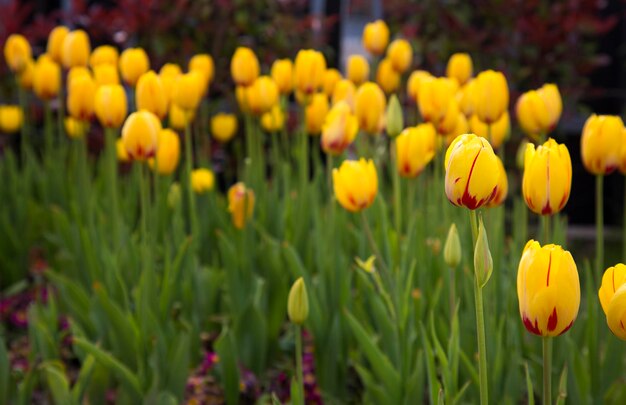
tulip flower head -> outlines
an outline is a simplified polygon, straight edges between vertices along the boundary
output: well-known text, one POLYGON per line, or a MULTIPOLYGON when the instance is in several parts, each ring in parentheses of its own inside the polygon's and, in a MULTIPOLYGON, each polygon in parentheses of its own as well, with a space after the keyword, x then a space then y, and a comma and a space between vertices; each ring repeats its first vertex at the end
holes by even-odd
POLYGON ((359 87, 356 95, 355 104, 355 111, 360 128, 370 134, 376 135, 380 133, 384 124, 386 108, 386 99, 384 93, 376 83, 368 82, 359 87))
POLYGON ((598 292, 599 299, 603 310, 606 316, 608 325, 613 334, 622 340, 626 340, 626 329, 624 325, 626 325, 626 265, 620 263, 607 269, 603 275, 601 287, 598 292))
POLYGON ((24 120, 23 113, 21 107, 14 105, 0 105, 0 132, 9 134, 18 132, 21 128, 24 120))
POLYGON ((378 181, 376 169, 372 160, 366 160, 362 158, 359 160, 347 160, 343 162, 339 168, 332 169, 334 194, 340 204, 347 210, 353 212, 358 212, 369 207, 373 202, 377 194, 378 188, 378 181))
POLYGON ((390 33, 387 24, 381 20, 377 20, 377 21, 366 24, 363 32, 362 43, 364 48, 370 53, 374 55, 382 55, 388 45, 390 33))
POLYGON ((491 207, 489 208, 500 206, 503 204, 506 199, 508 192, 508 179, 506 171, 502 162, 498 156, 498 164, 499 178, 497 187, 497 191, 493 198, 487 203, 487 207, 491 207))
POLYGON ((77 66, 87 66, 91 52, 91 47, 89 37, 85 31, 79 29, 70 32, 64 37, 62 52, 62 58, 63 66, 68 69, 77 66))
POLYGON ((397 169, 400 175, 407 178, 413 178, 419 175, 434 157, 436 148, 436 132, 432 124, 424 123, 417 126, 405 129, 396 139, 396 161, 397 169))
POLYGON ((113 65, 104 63, 102 64, 96 65, 93 69, 94 78, 98 86, 120 84, 119 74, 118 72, 117 65, 113 65))
POLYGON ((232 58, 230 67, 233 80, 237 86, 242 86, 246 87, 252 84, 256 80, 260 73, 260 66, 256 55, 250 48, 244 47, 238 47, 235 52, 232 58))
POLYGON ((104 64, 116 66, 118 65, 119 58, 119 54, 118 50, 114 47, 110 45, 102 45, 95 48, 91 55, 89 59, 89 65, 93 68, 100 65, 104 64))
POLYGON ((338 82, 342 80, 342 74, 336 69, 332 68, 327 70, 324 74, 323 83, 323 92, 327 95, 328 99, 332 97, 334 90, 338 82))
POLYGON ((323 124, 329 109, 329 104, 327 96, 323 93, 318 93, 312 96, 311 101, 306 107, 305 112, 306 127, 308 135, 317 135, 321 133, 323 124))
POLYGON ((79 120, 72 117, 66 117, 64 121, 64 125, 65 131, 69 138, 74 139, 82 139, 89 130, 89 122, 79 120))
MULTIPOLYGON (((459 89, 456 96, 461 112, 469 119, 474 113, 474 106, 476 103, 476 80, 471 78, 468 82, 459 89)), ((505 113, 508 115, 508 112, 505 113)))
POLYGON ((150 64, 148 56, 142 48, 128 48, 121 53, 119 60, 119 67, 123 80, 132 87, 136 87, 135 86, 140 77, 150 69, 150 64))
POLYGON ((153 157, 156 153, 158 144, 158 136, 161 129, 161 124, 158 118, 153 113, 143 110, 131 114, 126 120, 122 128, 122 139, 126 150, 129 156, 134 160, 143 161, 153 157))
POLYGON ((32 60, 32 51, 30 45, 24 36, 17 34, 12 34, 6 40, 4 48, 4 56, 8 66, 15 73, 21 73, 29 61, 32 60))
POLYGON ((171 63, 167 63, 160 68, 159 75, 160 80, 161 78, 161 83, 168 98, 170 105, 173 98, 174 89, 177 78, 182 75, 182 71, 179 65, 171 63))
POLYGON ((188 67, 189 71, 195 71, 201 74, 203 78, 202 84, 203 94, 206 94, 209 86, 213 80, 214 76, 214 62, 212 57, 208 54, 197 54, 192 57, 189 62, 188 67))
POLYGON ((423 80, 432 79, 432 75, 428 72, 423 70, 417 70, 412 72, 407 82, 407 93, 410 100, 417 104, 418 100, 419 89, 423 80))
POLYGON ((195 110, 187 111, 183 110, 177 104, 171 103, 168 118, 168 125, 172 128, 178 130, 184 130, 189 123, 194 119, 195 114, 195 110))
POLYGON ((400 75, 393 67, 391 60, 385 58, 379 63, 376 75, 376 80, 379 85, 383 91, 387 94, 391 94, 397 90, 400 84, 400 75))
POLYGON ((68 28, 64 26, 56 26, 50 33, 48 37, 46 53, 58 64, 62 63, 63 44, 66 36, 69 32, 68 28))
POLYGON ((228 194, 228 210, 231 214, 231 218, 234 226, 238 229, 243 229, 248 219, 252 218, 255 202, 255 193, 250 189, 246 188, 245 184, 241 182, 238 182, 229 189, 228 194))
POLYGON ((282 59, 274 61, 272 65, 271 72, 271 76, 274 81, 278 87, 280 94, 286 95, 291 93, 293 89, 293 62, 289 59, 282 59))
POLYGON ((533 139, 537 140, 541 134, 547 134, 551 125, 550 116, 547 104, 537 91, 531 90, 521 95, 516 104, 516 113, 518 121, 523 130, 533 139))
POLYGON ((67 106, 69 114, 75 119, 83 121, 87 121, 94 115, 94 104, 97 85, 89 73, 75 78, 72 81, 68 80, 68 87, 67 106))
POLYGON ((156 115, 159 119, 163 120, 168 112, 168 98, 159 76, 154 71, 150 70, 139 77, 135 90, 136 97, 136 105, 138 110, 146 110, 151 112, 156 115))
POLYGON ((57 97, 60 90, 61 82, 61 69, 59 65, 50 58, 46 56, 40 56, 36 62, 33 77, 33 90, 39 99, 47 101, 57 97))
POLYGON ((355 108, 356 88, 351 81, 346 79, 341 79, 335 86, 332 96, 332 105, 336 104, 341 101, 345 101, 350 107, 353 112, 355 108))
POLYGON ((237 130, 237 117, 233 114, 218 113, 212 117, 211 122, 211 133, 214 139, 221 143, 225 143, 232 139, 235 134, 237 130))
POLYGON ((270 111, 262 115, 261 120, 261 125, 265 131, 270 132, 275 132, 280 130, 284 127, 285 121, 285 117, 282 109, 279 104, 275 104, 270 111))
POLYGON ((180 155, 180 139, 177 133, 170 129, 160 129, 158 136, 158 147, 155 158, 151 160, 152 166, 156 165, 156 171, 161 175, 169 175, 173 173, 178 166, 180 155))
POLYGON ((505 111, 495 123, 487 124, 481 120, 476 114, 472 116, 469 121, 469 125, 471 132, 488 140, 491 144, 493 148, 500 148, 504 142, 504 141, 508 139, 511 131, 510 124, 510 118, 509 113, 505 111))
POLYGON ((260 76, 255 80, 253 84, 246 89, 248 106, 252 114, 259 116, 271 110, 274 105, 278 104, 279 96, 279 88, 271 77, 267 76, 260 76))
POLYGON ((387 57, 386 59, 390 60, 393 68, 397 73, 402 74, 406 72, 410 66, 412 62, 413 56, 413 52, 412 48, 410 44, 407 40, 403 39, 395 39, 389 46, 387 50, 387 57))
POLYGON ((296 325, 300 325, 304 323, 308 317, 309 311, 309 305, 307 292, 305 282, 301 276, 292 286, 289 292, 287 310, 290 321, 296 325))
POLYGON ((456 90, 456 83, 448 78, 434 78, 421 81, 419 88, 418 99, 418 103, 419 109, 424 121, 430 122, 437 126, 443 120, 446 115, 447 110, 455 96, 456 90))
POLYGON ((582 160, 586 170, 593 174, 600 175, 610 174, 619 166, 623 148, 626 148, 622 142, 624 127, 622 119, 618 116, 598 115, 594 114, 588 118, 583 128, 581 143, 581 150, 582 160))
POLYGON ((560 246, 551 244, 542 247, 538 242, 531 240, 525 246, 518 268, 517 289, 520 315, 524 325, 529 332, 542 336, 558 336, 570 329, 577 316, 580 304, 580 286, 577 268, 571 254, 560 246))
POLYGON ((341 101, 334 105, 325 118, 322 131, 321 144, 323 150, 327 153, 334 155, 340 155, 354 140, 358 132, 358 123, 356 118, 352 113, 350 106, 345 101, 341 101))
POLYGON ((191 176, 191 186, 195 193, 202 194, 207 192, 213 190, 215 181, 213 172, 211 170, 204 168, 200 168, 192 171, 191 176))
POLYGON ((95 97, 94 106, 96 115, 102 126, 109 128, 119 128, 123 123, 127 114, 127 104, 126 93, 123 87, 117 83, 113 85, 106 85, 100 86, 96 92, 95 97))
POLYGON ((469 54, 465 53, 454 53, 450 58, 447 65, 446 71, 446 75, 448 78, 455 79, 460 85, 464 85, 472 76, 473 70, 473 65, 472 60, 469 54))
POLYGON ((172 94, 172 102, 186 112, 195 111, 201 102, 203 87, 202 88, 203 79, 200 73, 192 71, 185 74, 178 76, 174 84, 172 94))
POLYGON ((488 70, 480 73, 476 79, 474 101, 475 101, 474 112, 482 122, 489 124, 496 123, 508 108, 509 102, 509 94, 508 85, 505 77, 501 72, 497 72, 492 70, 488 70))
POLYGON ((549 117, 549 123, 548 132, 553 131, 558 123, 562 112, 562 101, 560 93, 558 87, 554 84, 544 84, 537 92, 545 102, 548 111, 549 117))
POLYGON ((444 261, 450 268, 454 269, 460 264, 462 257, 462 251, 461 244, 457 228, 455 224, 456 223, 452 223, 449 229, 449 231, 445 242, 443 251, 444 261))
POLYGON ((310 50, 300 50, 296 56, 294 70, 294 82, 295 88, 307 96, 310 96, 316 92, 323 84, 324 76, 326 69, 326 61, 323 54, 319 51, 308 49, 310 50))
POLYGON ((362 55, 352 55, 347 59, 346 74, 347 78, 356 86, 358 86, 365 82, 369 80, 370 69, 369 64, 366 58, 362 55))

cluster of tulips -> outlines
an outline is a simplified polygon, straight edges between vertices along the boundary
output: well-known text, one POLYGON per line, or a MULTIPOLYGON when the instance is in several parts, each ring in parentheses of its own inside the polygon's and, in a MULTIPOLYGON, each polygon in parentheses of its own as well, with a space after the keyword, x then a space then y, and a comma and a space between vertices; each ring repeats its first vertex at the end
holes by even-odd
MULTIPOLYGON (((366 25, 362 43, 373 59, 372 67, 362 54, 348 57, 345 77, 338 69, 328 68, 323 54, 315 50, 301 50, 293 60, 277 59, 265 75, 253 50, 242 46, 235 51, 230 66, 236 99, 245 122, 247 162, 239 162, 239 181, 227 191, 228 205, 234 227, 242 231, 254 218, 255 199, 260 198, 265 179, 267 149, 261 128, 272 136, 272 145, 287 129, 290 95, 300 105, 302 130, 297 140, 304 181, 309 177, 310 138, 319 137, 319 150, 326 154, 329 185, 337 202, 348 211, 362 214, 377 198, 381 166, 393 167, 394 204, 401 200, 398 175, 412 182, 433 162, 433 173, 449 203, 469 210, 474 256, 474 287, 481 403, 488 404, 487 352, 482 292, 494 269, 483 217, 490 216, 489 209, 503 206, 509 190, 504 161, 504 144, 511 132, 508 83, 503 73, 487 69, 474 76, 472 59, 466 54, 454 54, 447 63, 446 76, 437 77, 423 70, 410 71, 414 54, 410 42, 401 38, 390 41, 390 31, 382 20, 366 25), (409 127, 398 97, 399 93, 410 107, 419 111, 422 120, 409 127), (389 159, 383 156, 389 139, 389 159), (332 158, 342 159, 336 168, 332 158), (406 93, 399 88, 406 81, 406 93)), ((112 182, 117 175, 117 160, 152 167, 155 176, 176 175, 181 153, 180 131, 184 132, 184 171, 179 178, 188 195, 191 235, 202 233, 193 217, 196 210, 194 194, 214 191, 215 180, 210 161, 194 169, 194 140, 202 141, 191 125, 202 101, 207 98, 214 75, 214 61, 208 53, 192 56, 186 73, 177 64, 167 63, 156 74, 144 49, 130 48, 119 53, 115 47, 103 44, 92 51, 87 33, 57 26, 50 34, 46 52, 34 59, 28 41, 18 34, 10 36, 3 51, 20 89, 21 105, 0 105, 0 131, 8 133, 22 132, 22 146, 28 148, 35 129, 29 126, 24 92, 30 90, 44 103, 46 148, 52 144, 52 104, 57 101, 58 129, 77 141, 87 136, 95 118, 106 133, 106 148, 112 182)), ((577 267, 569 251, 552 243, 550 218, 561 212, 571 195, 572 165, 567 147, 548 137, 558 124, 562 110, 561 94, 555 84, 548 84, 525 93, 516 101, 515 112, 519 125, 531 140, 522 146, 522 194, 528 208, 543 219, 543 245, 530 239, 522 252, 517 273, 517 291, 521 321, 528 331, 544 338, 544 402, 551 403, 551 338, 570 330, 578 314, 581 294, 577 267)), ((582 159, 586 169, 597 176, 598 220, 602 225, 602 176, 618 169, 626 174, 626 130, 620 117, 592 115, 582 129, 582 159)), ((611 332, 626 341, 626 265, 618 264, 606 270, 598 294, 611 332)), ((299 278, 289 295, 288 314, 294 324, 303 325, 309 313, 305 282, 299 278)), ((229 143, 238 132, 238 118, 235 114, 217 113, 210 120, 210 134, 221 144, 229 143)), ((460 240, 453 224, 444 251, 445 262, 453 269, 460 263, 460 240)), ((604 268, 602 227, 598 228, 596 274, 604 268)), ((371 247, 381 270, 389 272, 375 242, 371 247)), ((298 347, 299 385, 303 384, 300 341, 298 347)), ((118 206, 115 196, 111 196, 111 210, 118 206)), ((363 215, 366 233, 371 232, 363 215)))

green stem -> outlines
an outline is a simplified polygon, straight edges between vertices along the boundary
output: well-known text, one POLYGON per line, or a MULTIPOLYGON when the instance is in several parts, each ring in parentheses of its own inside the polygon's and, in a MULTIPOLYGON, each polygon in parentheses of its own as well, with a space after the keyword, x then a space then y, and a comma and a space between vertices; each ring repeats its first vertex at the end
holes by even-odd
POLYGON ((63 138, 65 134, 64 126, 65 110, 64 99, 65 101, 64 92, 64 86, 62 82, 59 90, 58 97, 59 107, 57 113, 57 119, 58 137, 63 138))
POLYGON ((44 128, 45 146, 46 154, 48 155, 51 153, 54 141, 53 139, 52 126, 52 114, 50 105, 50 101, 44 101, 44 128))
POLYGON ((298 384, 300 392, 299 398, 301 401, 300 405, 304 405, 305 401, 304 384, 303 377, 302 354, 302 331, 300 325, 295 325, 296 341, 296 363, 298 384))
POLYGON ((148 198, 148 181, 146 178, 144 163, 138 162, 137 164, 141 165, 139 168, 140 194, 141 218, 140 222, 141 230, 142 263, 142 267, 145 272, 150 271, 150 249, 148 248, 149 244, 149 235, 147 225, 149 213, 148 198))
POLYGON ((185 164, 184 187, 186 187, 187 193, 189 216, 190 227, 192 240, 191 245, 192 252, 194 253, 197 248, 198 224, 196 208, 196 202, 193 190, 191 186, 192 159, 193 161, 191 139, 191 131, 190 124, 187 122, 185 129, 185 164))
POLYGON ((114 251, 119 247, 120 235, 120 230, 119 207, 117 191, 117 169, 116 136, 116 129, 112 128, 105 128, 105 154, 107 161, 107 172, 110 203, 112 227, 112 244, 114 251))
POLYGON ((544 236, 544 245, 547 244, 551 243, 551 216, 549 215, 544 215, 543 217, 542 215, 543 220, 543 224, 544 230, 543 228, 544 236))
POLYGON ((598 281, 603 268, 604 260, 604 252, 603 254, 604 246, 603 223, 603 175, 596 175, 596 269, 595 274, 596 284, 598 281))
POLYGON ((543 404, 547 405, 551 404, 552 398, 552 385, 551 381, 552 361, 552 338, 548 336, 544 336, 542 339, 543 359, 543 404))
POLYGON ((16 76, 17 87, 18 91, 18 96, 20 107, 22 111, 23 117, 23 121, 21 131, 21 145, 20 145, 23 158, 25 161, 26 153, 28 146, 30 133, 29 128, 30 123, 27 108, 26 94, 24 90, 20 85, 18 76, 16 76))
POLYGON ((333 161, 333 157, 331 154, 327 154, 326 157, 326 163, 327 181, 327 185, 328 189, 329 199, 331 203, 331 207, 335 205, 332 202, 334 195, 332 177, 332 173, 334 165, 333 161))
POLYGON ((397 241, 397 246, 399 246, 399 239, 402 232, 401 226, 402 226, 401 192, 401 186, 398 172, 396 162, 397 158, 396 153, 395 140, 393 138, 391 148, 392 162, 390 166, 392 173, 393 198, 394 204, 394 216, 397 241))
POLYGON ((456 299, 455 276, 455 269, 451 267, 449 267, 449 275, 450 279, 449 290, 449 297, 450 315, 451 325, 454 315, 456 303, 456 299))

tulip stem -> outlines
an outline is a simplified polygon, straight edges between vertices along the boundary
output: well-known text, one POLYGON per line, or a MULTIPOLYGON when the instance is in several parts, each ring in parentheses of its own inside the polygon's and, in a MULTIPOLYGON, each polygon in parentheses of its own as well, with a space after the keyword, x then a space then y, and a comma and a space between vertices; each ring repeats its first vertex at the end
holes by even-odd
POLYGON ((49 101, 44 101, 44 131, 46 154, 49 156, 51 152, 53 145, 52 122, 52 116, 51 109, 49 101))
POLYGON ((604 222, 603 215, 603 175, 596 175, 596 270, 595 274, 596 284, 599 285, 598 281, 603 268, 604 256, 604 246, 603 223, 604 222))
POLYGON ((302 405, 305 403, 304 398, 305 398, 304 387, 303 375, 302 354, 302 330, 300 325, 295 325, 296 351, 296 359, 297 381, 300 392, 298 397, 301 402, 297 405, 302 405))
POLYGON ((548 244, 551 243, 551 216, 549 215, 546 215, 542 216, 544 230, 543 228, 544 236, 544 244, 548 244))
POLYGON ((552 338, 548 336, 542 337, 543 359, 543 404, 547 405, 551 404, 552 396, 551 374, 552 364, 552 338))
POLYGON ((190 227, 192 239, 191 245, 192 252, 195 252, 197 245, 196 238, 198 234, 197 229, 198 225, 195 198, 191 184, 192 162, 191 127, 188 121, 185 126, 185 168, 186 168, 183 182, 187 190, 189 214, 190 227))
POLYGON ((26 150, 28 149, 28 145, 30 133, 29 128, 29 117, 27 113, 27 107, 26 94, 24 90, 21 86, 19 82, 19 78, 16 76, 18 92, 18 97, 20 106, 22 113, 21 139, 21 152, 25 162, 26 154, 26 150))
POLYGON ((113 128, 105 128, 105 145, 107 164, 107 169, 109 192, 111 208, 113 249, 117 249, 120 237, 119 228, 119 212, 117 192, 117 167, 116 144, 116 130, 113 128))
MULTIPOLYGON (((394 212, 394 216, 396 233, 396 237, 397 239, 396 244, 398 247, 400 243, 399 240, 403 230, 401 229, 402 223, 401 192, 401 185, 398 172, 396 163, 397 159, 396 152, 396 139, 393 138, 391 148, 392 162, 390 166, 392 172, 394 212)), ((398 261, 399 259, 399 248, 398 250, 398 261)))

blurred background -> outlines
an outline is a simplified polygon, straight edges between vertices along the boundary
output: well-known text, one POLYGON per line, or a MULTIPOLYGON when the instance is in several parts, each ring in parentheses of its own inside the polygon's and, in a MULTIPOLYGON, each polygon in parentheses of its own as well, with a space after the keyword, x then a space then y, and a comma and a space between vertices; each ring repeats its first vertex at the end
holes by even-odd
MULTIPOLYGON (((361 32, 366 23, 382 17, 388 24, 393 36, 402 36, 411 42, 416 53, 412 69, 424 69, 443 76, 448 57, 455 52, 469 52, 474 60, 475 72, 490 68, 503 71, 509 81, 512 110, 519 94, 548 82, 558 83, 564 101, 564 112, 555 136, 569 146, 574 166, 573 196, 565 210, 573 224, 593 224, 593 177, 585 172, 580 162, 579 141, 584 120, 592 113, 625 115, 626 106, 626 0, 601 1, 595 0, 423 0, 417 1, 395 0, 116 0, 98 1, 76 0, 0 0, 0 44, 12 33, 23 33, 34 47, 34 54, 44 53, 47 35, 58 23, 89 31, 93 47, 104 43, 115 44, 121 49, 132 45, 144 47, 151 57, 151 65, 157 69, 167 61, 185 65, 191 54, 208 51, 216 62, 216 79, 212 88, 213 97, 222 99, 227 108, 235 109, 236 104, 232 97, 229 63, 236 46, 243 44, 254 47, 266 71, 274 58, 295 57, 299 47, 313 47, 323 51, 330 67, 342 69, 348 55, 362 53, 361 32)), ((605 218, 608 225, 620 225, 624 188, 621 174, 607 176, 605 218)), ((18 97, 12 93, 7 69, 4 63, 0 68, 2 82, 1 103, 18 97)), ((515 123, 507 153, 513 154, 522 135, 515 123)))

